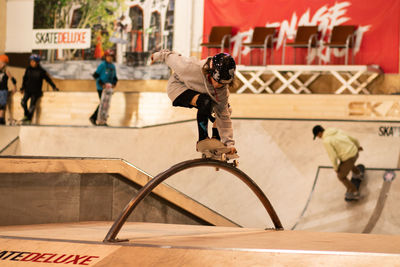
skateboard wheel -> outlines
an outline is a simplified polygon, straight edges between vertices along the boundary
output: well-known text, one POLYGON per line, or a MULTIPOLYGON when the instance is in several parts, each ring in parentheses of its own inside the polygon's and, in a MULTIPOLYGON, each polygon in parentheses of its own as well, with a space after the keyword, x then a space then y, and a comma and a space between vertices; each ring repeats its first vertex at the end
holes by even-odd
POLYGON ((233 163, 234 167, 238 167, 239 163, 238 160, 234 160, 233 163))
POLYGON ((222 154, 221 155, 221 159, 222 161, 226 161, 226 154, 224 153, 222 154))
POLYGON ((215 171, 219 171, 219 168, 218 167, 214 168, 217 170, 215 171))

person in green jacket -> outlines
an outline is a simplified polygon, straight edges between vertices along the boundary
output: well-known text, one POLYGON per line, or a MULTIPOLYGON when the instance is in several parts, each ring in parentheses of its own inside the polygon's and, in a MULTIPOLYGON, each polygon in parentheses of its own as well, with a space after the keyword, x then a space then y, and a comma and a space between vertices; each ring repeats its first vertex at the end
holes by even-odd
POLYGON ((354 177, 358 177, 361 178, 361 172, 355 165, 359 155, 359 151, 363 150, 357 139, 345 133, 341 130, 334 128, 329 128, 325 129, 320 125, 315 125, 312 130, 315 139, 317 137, 322 139, 324 146, 333 165, 333 168, 337 174, 338 179, 343 183, 347 190, 346 193, 346 198, 356 200, 360 198, 359 190, 356 187, 347 177, 347 176, 351 170, 354 177))

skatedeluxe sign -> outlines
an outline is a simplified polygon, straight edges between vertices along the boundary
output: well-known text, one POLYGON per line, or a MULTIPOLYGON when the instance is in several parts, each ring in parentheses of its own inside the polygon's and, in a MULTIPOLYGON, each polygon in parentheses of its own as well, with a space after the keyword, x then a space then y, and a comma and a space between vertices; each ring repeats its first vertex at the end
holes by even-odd
POLYGON ((91 29, 34 29, 33 32, 33 40, 32 49, 85 49, 90 48, 91 44, 91 29))
POLYGON ((0 259, 3 264, 8 261, 13 262, 20 262, 43 263, 48 263, 59 264, 76 265, 87 266, 93 264, 95 260, 100 258, 99 256, 87 255, 70 254, 54 253, 30 252, 22 251, 12 251, 4 250, 0 252, 0 259))

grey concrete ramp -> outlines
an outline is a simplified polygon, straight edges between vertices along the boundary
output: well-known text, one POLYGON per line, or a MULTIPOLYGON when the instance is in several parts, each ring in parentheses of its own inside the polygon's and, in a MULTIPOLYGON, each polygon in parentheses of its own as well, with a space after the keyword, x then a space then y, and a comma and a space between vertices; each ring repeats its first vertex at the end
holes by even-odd
POLYGON ((338 180, 335 173, 331 167, 319 167, 314 185, 312 189, 308 200, 298 221, 291 229, 302 230, 333 232, 366 233, 394 234, 399 233, 400 224, 398 207, 398 202, 400 191, 399 183, 395 180, 391 182, 384 181, 383 176, 386 170, 380 169, 367 169, 365 175, 365 179, 360 187, 361 199, 357 202, 348 202, 344 201, 345 188, 338 180), (386 227, 386 232, 384 225, 391 225, 386 227))

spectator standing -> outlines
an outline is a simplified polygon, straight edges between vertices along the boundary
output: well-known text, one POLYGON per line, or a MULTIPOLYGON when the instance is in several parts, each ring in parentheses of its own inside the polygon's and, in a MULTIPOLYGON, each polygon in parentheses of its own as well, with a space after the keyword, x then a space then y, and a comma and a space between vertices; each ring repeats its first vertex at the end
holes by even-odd
POLYGON ((0 125, 6 125, 5 114, 7 104, 8 94, 8 81, 10 78, 13 84, 13 92, 15 93, 17 90, 16 83, 16 79, 12 76, 11 72, 7 69, 7 64, 9 63, 9 59, 7 55, 4 54, 0 55, 0 125))
MULTIPOLYGON (((104 60, 100 64, 93 75, 93 76, 96 81, 96 86, 99 98, 101 100, 103 90, 108 83, 112 85, 113 89, 115 87, 118 81, 115 65, 113 63, 115 52, 109 49, 104 52, 104 60)), ((95 111, 89 119, 93 125, 97 125, 96 122, 98 114, 99 108, 99 104, 95 111)))
POLYGON ((36 54, 32 54, 29 59, 30 60, 29 65, 26 69, 23 78, 23 83, 21 89, 24 95, 21 101, 21 104, 24 110, 24 116, 21 122, 30 124, 35 111, 37 102, 43 94, 42 88, 43 80, 47 81, 53 89, 53 91, 59 91, 59 90, 51 79, 46 70, 41 67, 40 62, 40 56, 36 54), (28 108, 28 101, 30 98, 30 103, 28 108))

